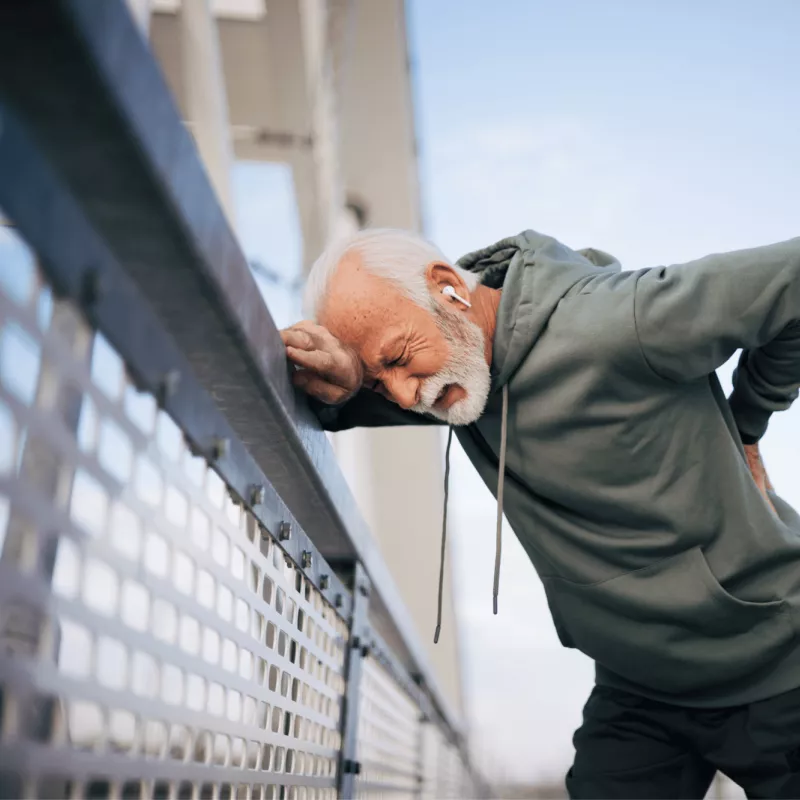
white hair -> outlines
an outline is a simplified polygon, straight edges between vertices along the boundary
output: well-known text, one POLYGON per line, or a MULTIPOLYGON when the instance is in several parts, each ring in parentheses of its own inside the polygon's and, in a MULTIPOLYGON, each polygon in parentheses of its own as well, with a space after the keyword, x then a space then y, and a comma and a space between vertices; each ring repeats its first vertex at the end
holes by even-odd
POLYGON ((304 295, 304 309, 309 318, 317 319, 328 291, 331 279, 344 257, 355 250, 360 256, 364 267, 374 274, 391 281, 408 297, 417 304, 428 309, 432 308, 432 301, 425 274, 427 266, 434 261, 445 263, 458 273, 469 289, 473 290, 478 284, 478 276, 452 264, 435 245, 414 233, 406 230, 374 228, 361 231, 331 243, 315 262, 308 277, 304 295))

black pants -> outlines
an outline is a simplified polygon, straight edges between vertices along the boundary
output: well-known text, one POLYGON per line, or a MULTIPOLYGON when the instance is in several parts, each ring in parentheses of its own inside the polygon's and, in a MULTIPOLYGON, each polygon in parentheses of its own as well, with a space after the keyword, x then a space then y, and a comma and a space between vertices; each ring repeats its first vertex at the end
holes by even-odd
POLYGON ((571 798, 704 798, 717 769, 741 786, 750 798, 800 798, 800 689, 745 706, 702 710, 655 702, 630 693, 604 687, 595 687, 584 709, 584 722, 575 735, 576 758, 567 776, 567 788, 571 798))

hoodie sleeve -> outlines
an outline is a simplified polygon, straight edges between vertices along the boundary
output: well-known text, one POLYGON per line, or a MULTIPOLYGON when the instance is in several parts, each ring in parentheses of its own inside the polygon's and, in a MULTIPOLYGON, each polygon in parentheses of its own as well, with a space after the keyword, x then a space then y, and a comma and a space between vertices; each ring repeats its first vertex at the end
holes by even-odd
POLYGON ((434 418, 405 410, 374 391, 362 390, 346 403, 339 405, 327 405, 313 398, 308 398, 309 406, 319 419, 324 430, 332 432, 347 430, 357 427, 380 427, 404 425, 420 425, 443 424, 434 418))
POLYGON ((771 414, 789 407, 797 397, 800 386, 800 237, 783 243, 708 257, 682 265, 645 270, 638 277, 634 307, 635 323, 643 355, 655 373, 667 380, 688 381, 705 377, 723 364, 739 349, 743 350, 734 378, 730 405, 744 443, 756 442, 764 435, 771 414))

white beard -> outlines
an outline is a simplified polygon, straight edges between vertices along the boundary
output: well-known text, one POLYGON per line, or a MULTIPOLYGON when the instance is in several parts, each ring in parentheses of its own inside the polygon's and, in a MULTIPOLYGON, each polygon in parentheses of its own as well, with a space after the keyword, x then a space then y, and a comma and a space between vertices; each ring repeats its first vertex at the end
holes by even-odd
POLYGON ((451 425, 458 426, 471 424, 481 416, 486 405, 490 389, 490 368, 485 359, 485 337, 480 328, 459 313, 446 311, 436 306, 433 311, 437 326, 447 341, 450 349, 450 356, 442 369, 423 383, 420 402, 412 408, 414 412, 433 416, 451 425), (449 409, 441 410, 434 408, 434 404, 444 388, 451 384, 457 384, 465 390, 466 396, 455 402, 449 409))

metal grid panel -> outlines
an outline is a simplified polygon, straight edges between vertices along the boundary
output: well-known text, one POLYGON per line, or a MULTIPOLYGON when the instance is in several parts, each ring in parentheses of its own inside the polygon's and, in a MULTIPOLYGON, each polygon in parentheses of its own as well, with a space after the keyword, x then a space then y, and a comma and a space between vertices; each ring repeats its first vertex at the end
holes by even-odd
POLYGON ((457 748, 448 742, 440 729, 430 724, 425 724, 421 737, 422 745, 422 780, 421 797, 426 798, 461 798, 477 796, 476 788, 457 748))
POLYGON ((419 791, 421 730, 422 726, 419 709, 381 664, 373 658, 367 657, 364 661, 361 679, 357 755, 361 770, 356 786, 358 798, 401 797, 417 797, 419 791))
POLYGON ((437 784, 437 797, 444 798, 463 798, 467 796, 465 792, 465 777, 462 763, 457 749, 441 738, 439 749, 437 784))
POLYGON ((421 797, 427 800, 433 800, 438 797, 437 788, 438 745, 440 738, 435 727, 430 724, 424 724, 421 733, 421 775, 422 779, 421 792, 421 797))
POLYGON ((123 362, 102 336, 93 334, 72 304, 53 299, 29 252, 8 227, 0 229, 0 788, 4 796, 334 797, 347 625, 283 554, 275 539, 235 500, 212 467, 189 451, 180 428, 148 395, 139 393, 128 379, 123 362))

